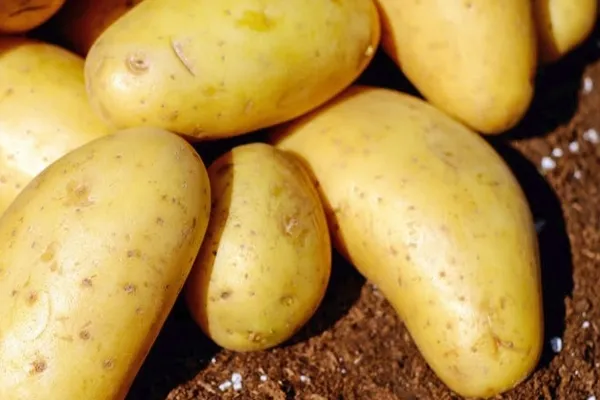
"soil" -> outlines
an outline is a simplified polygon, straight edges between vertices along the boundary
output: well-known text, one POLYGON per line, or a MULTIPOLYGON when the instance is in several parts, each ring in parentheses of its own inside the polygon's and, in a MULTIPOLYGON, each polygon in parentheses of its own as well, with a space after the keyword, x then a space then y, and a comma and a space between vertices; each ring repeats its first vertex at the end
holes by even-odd
MULTIPOLYGON (((528 197, 538 228, 542 259, 546 338, 543 356, 536 371, 524 382, 497 399, 585 400, 600 396, 600 188, 600 146, 594 134, 600 127, 600 30, 597 28, 590 39, 580 48, 554 65, 541 69, 536 81, 537 93, 529 113, 520 125, 506 134, 489 140, 513 169, 528 197), (562 348, 557 348, 558 340, 562 340, 562 348)), ((268 351, 243 354, 221 350, 205 338, 190 318, 181 300, 177 303, 137 378, 127 400, 249 399, 348 400, 371 399, 387 400, 430 399, 440 400, 459 399, 440 382, 424 362, 400 320, 378 290, 337 256, 327 296, 314 318, 288 343, 268 351), (231 383, 232 374, 240 374, 242 386, 236 391, 231 383)), ((381 52, 362 78, 361 82, 415 92, 388 59, 381 52)), ((240 140, 256 140, 253 135, 240 140)), ((217 144, 222 151, 227 144, 217 144)))

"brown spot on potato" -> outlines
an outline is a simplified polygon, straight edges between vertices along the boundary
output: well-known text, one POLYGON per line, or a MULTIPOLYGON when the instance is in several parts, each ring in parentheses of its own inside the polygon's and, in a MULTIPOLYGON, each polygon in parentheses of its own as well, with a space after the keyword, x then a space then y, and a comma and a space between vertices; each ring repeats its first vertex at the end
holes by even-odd
POLYGON ((88 330, 84 329, 79 332, 79 338, 85 341, 89 340, 91 336, 90 332, 88 330))
POLYGON ((283 217, 282 225, 282 230, 284 234, 288 236, 292 236, 298 224, 298 218, 294 215, 290 216, 290 215, 283 217))
POLYGON ((34 375, 39 374, 43 372, 48 368, 46 360, 39 358, 31 363, 30 375, 34 375))
POLYGON ((397 250, 394 246, 390 246, 389 249, 390 254, 395 257, 396 256, 398 255, 398 251, 397 250))
POLYGON ((221 292, 220 297, 223 300, 229 299, 232 294, 233 293, 229 290, 226 290, 221 292))
POLYGON ((138 290, 137 289, 135 285, 131 283, 127 283, 123 288, 124 291, 129 294, 136 294, 134 293, 138 290))
POLYGON ((94 204, 94 201, 90 198, 91 190, 88 184, 74 181, 70 181, 66 187, 66 195, 63 202, 64 205, 70 207, 87 207, 94 204))
POLYGON ((141 251, 138 249, 131 249, 127 251, 127 258, 131 258, 135 257, 136 258, 140 258, 141 255, 141 251))
POLYGON ((38 301, 39 297, 39 293, 38 295, 37 291, 31 291, 27 297, 26 301, 29 306, 32 306, 38 301))
POLYGON ((102 361, 102 365, 103 369, 108 370, 112 369, 113 368, 115 363, 114 359, 107 359, 102 361))
POLYGON ((285 306, 289 306, 288 307, 293 305, 295 301, 294 302, 294 297, 290 295, 285 295, 287 296, 282 296, 280 299, 280 303, 285 306))
POLYGON ((125 61, 125 65, 130 72, 136 75, 140 75, 149 71, 150 65, 149 61, 147 59, 146 55, 140 52, 135 52, 129 55, 128 55, 125 61))
POLYGON ((256 343, 260 343, 264 341, 264 340, 263 336, 259 333, 251 331, 249 331, 248 334, 248 338, 251 342, 256 343))
POLYGON ((157 225, 162 226, 164 225, 164 219, 160 217, 157 217, 155 221, 157 225))
POLYGON ((81 282, 81 286, 86 287, 92 287, 93 285, 92 278, 90 277, 85 277, 81 282))

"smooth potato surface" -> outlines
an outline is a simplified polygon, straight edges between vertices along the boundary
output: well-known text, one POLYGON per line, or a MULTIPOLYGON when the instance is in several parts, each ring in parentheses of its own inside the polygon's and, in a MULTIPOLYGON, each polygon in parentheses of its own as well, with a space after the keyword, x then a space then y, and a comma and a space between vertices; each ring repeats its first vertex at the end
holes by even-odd
POLYGON ((21 193, 0 220, 0 378, 0 398, 26 400, 114 400, 123 399, 184 283, 205 233, 210 211, 210 189, 206 169, 191 146, 177 135, 157 129, 138 128, 100 138, 68 153, 39 174, 21 193))
POLYGON ((535 30, 530 1, 516 0, 492 1, 438 0, 405 1, 389 0, 376 0, 380 7, 382 18, 382 45, 385 50, 425 98, 441 110, 483 134, 498 134, 510 129, 520 121, 530 105, 533 95, 533 79, 537 66, 535 30))
POLYGON ((51 18, 61 7, 66 0, 2 0, 0 3, 0 33, 9 34, 23 33, 31 30, 39 26, 51 18))
POLYGON ((598 0, 534 0, 533 6, 538 38, 539 57, 542 62, 547 63, 556 61, 582 43, 590 34, 594 27, 598 14, 598 0))
POLYGON ((196 139, 214 139, 242 134, 291 119, 328 100, 351 83, 369 64, 376 49, 380 36, 378 14, 372 0, 327 1, 311 0, 145 0, 104 31, 89 51, 86 63, 86 78, 89 96, 94 107, 107 121, 119 128, 141 125, 162 127, 196 139))
POLYGON ((216 160, 208 169, 213 192, 213 207, 206 237, 186 286, 186 299, 193 317, 208 336, 225 348, 240 351, 260 350, 278 345, 293 335, 314 313, 326 291, 331 269, 331 247, 325 214, 314 183, 298 161, 267 144, 253 143, 236 147, 216 160))
POLYGON ((111 129, 95 113, 88 103, 83 76, 84 62, 82 58, 57 46, 29 39, 12 37, 0 37, 0 215, 31 179, 59 157, 87 142, 110 133, 111 129))
POLYGON ((276 146, 301 158, 315 175, 330 219, 332 238, 336 246, 363 275, 376 284, 400 315, 424 357, 435 372, 450 388, 463 396, 490 397, 512 387, 524 379, 534 368, 541 352, 543 332, 539 260, 536 235, 527 202, 517 182, 504 162, 482 138, 423 101, 393 90, 354 86, 327 105, 291 123, 276 128, 270 137, 276 146))

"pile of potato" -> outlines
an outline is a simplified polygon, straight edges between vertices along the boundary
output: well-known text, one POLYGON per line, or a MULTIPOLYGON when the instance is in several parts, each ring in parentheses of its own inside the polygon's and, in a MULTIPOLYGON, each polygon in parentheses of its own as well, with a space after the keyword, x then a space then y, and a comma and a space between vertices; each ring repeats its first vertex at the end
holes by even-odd
POLYGON ((123 399, 179 294, 184 295, 192 316, 209 337, 224 348, 239 351, 265 350, 285 342, 310 319, 322 300, 330 278, 332 249, 336 249, 384 294, 405 323, 427 363, 448 387, 462 396, 491 397, 521 383, 536 367, 542 347, 543 323, 538 245, 529 206, 513 174, 480 134, 498 134, 515 126, 527 111, 534 92, 533 78, 540 64, 555 62, 582 42, 594 26, 597 14, 596 0, 477 1, 351 0, 2 0, 0 8, 0 400, 123 399), (388 89, 356 84, 379 48, 392 58, 425 99, 388 89), (206 166, 196 150, 217 140, 261 131, 267 132, 268 141, 234 145, 206 166), (40 38, 35 32, 52 32, 58 41, 40 38))

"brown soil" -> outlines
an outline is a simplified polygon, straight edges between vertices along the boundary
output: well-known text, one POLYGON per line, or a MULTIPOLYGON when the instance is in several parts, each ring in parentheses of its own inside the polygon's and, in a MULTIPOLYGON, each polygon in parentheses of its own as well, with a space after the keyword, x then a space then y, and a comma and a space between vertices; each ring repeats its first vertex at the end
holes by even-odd
MULTIPOLYGON (((520 126, 502 137, 492 139, 493 143, 511 166, 526 192, 540 230, 546 324, 546 346, 538 368, 532 376, 500 399, 544 399, 585 400, 594 395, 600 398, 600 154, 600 147, 586 131, 593 128, 600 130, 600 31, 596 29, 589 41, 574 53, 540 73, 537 84, 537 95, 529 114, 520 126), (552 157, 556 168, 540 173, 543 157, 552 157), (562 338, 562 350, 554 352, 550 344, 552 338, 562 338), (598 85, 589 90, 589 81, 598 85)), ((181 301, 177 304, 135 382, 128 400, 245 399, 303 400, 356 399, 404 400, 411 399, 458 399, 434 375, 420 356, 401 322, 379 292, 338 257, 326 299, 317 314, 290 343, 268 351, 244 354, 221 350, 204 337, 189 317, 181 301), (242 376, 242 388, 236 391, 232 386, 222 391, 219 386, 231 379, 235 372, 242 376)), ((362 82, 414 91, 384 56, 380 53, 363 78, 362 82)))

